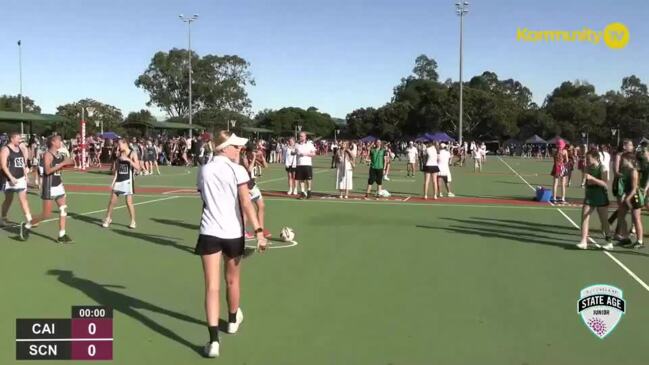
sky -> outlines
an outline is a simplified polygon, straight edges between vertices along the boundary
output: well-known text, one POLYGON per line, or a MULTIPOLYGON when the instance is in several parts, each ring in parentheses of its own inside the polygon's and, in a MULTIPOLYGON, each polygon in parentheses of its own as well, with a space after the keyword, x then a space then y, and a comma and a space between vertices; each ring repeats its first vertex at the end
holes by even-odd
MULTIPOLYGON (((187 26, 178 19, 179 13, 200 15, 192 27, 192 48, 199 54, 236 54, 249 61, 256 84, 248 89, 253 111, 293 106, 306 108, 312 106, 341 119, 359 107, 379 107, 390 101, 394 87, 411 72, 416 57, 423 53, 437 60, 440 80, 459 79, 459 18, 455 13, 455 1, 439 0, 28 0, 0 0, 0 94, 19 94, 18 39, 23 43, 23 94, 36 100, 45 113, 54 113, 57 106, 87 97, 116 106, 125 113, 146 109, 147 94, 133 83, 147 67, 156 51, 187 47, 187 26)), ((597 93, 619 88, 623 77, 634 74, 649 83, 649 2, 637 0, 546 0, 540 1, 472 0, 464 24, 464 80, 488 70, 495 72, 502 79, 513 78, 528 86, 538 104, 563 81, 585 80, 595 85, 597 93), (599 31, 611 22, 622 22, 629 28, 630 40, 626 48, 615 51, 602 44, 570 43, 525 43, 516 40, 517 27, 538 30, 577 30, 586 27, 599 31)), ((152 114, 163 119, 165 113, 151 106, 152 114)))

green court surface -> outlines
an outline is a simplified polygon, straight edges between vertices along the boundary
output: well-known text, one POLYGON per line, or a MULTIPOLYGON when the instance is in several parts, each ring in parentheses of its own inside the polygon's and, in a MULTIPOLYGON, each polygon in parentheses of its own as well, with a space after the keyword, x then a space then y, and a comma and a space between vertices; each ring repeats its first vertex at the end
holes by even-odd
MULTIPOLYGON (((25 243, 16 238, 15 228, 2 231, 0 250, 1 301, 0 364, 15 364, 15 318, 69 318, 71 305, 100 304, 114 307, 114 364, 381 364, 385 365, 442 364, 645 364, 644 345, 649 333, 649 270, 649 251, 616 249, 610 256, 599 250, 575 250, 580 234, 570 220, 579 223, 579 206, 574 204, 559 208, 541 203, 530 203, 535 185, 549 185, 550 161, 490 157, 482 174, 474 174, 472 166, 452 168, 455 199, 421 202, 422 176, 406 178, 404 162, 396 161, 387 187, 397 198, 383 201, 341 200, 319 195, 306 202, 272 193, 286 191, 283 168, 275 164, 258 181, 267 194, 267 226, 277 237, 282 226, 290 226, 296 231, 296 247, 275 240, 269 252, 249 255, 243 262, 242 305, 246 317, 238 335, 221 334, 221 356, 217 359, 203 359, 199 352, 208 335, 204 322, 202 273, 199 258, 193 254, 202 203, 193 192, 196 170, 179 167, 164 168, 162 176, 137 177, 137 230, 127 229, 128 217, 124 207, 115 212, 111 229, 100 228, 109 193, 92 190, 108 186, 111 176, 96 172, 66 172, 63 179, 69 187, 69 233, 76 242, 64 246, 53 243, 57 222, 43 223, 25 243), (628 308, 616 330, 603 340, 591 334, 576 311, 581 288, 603 283, 622 288, 628 308), (74 191, 71 185, 84 186, 86 191, 74 191)), ((319 158, 315 172, 314 191, 335 194, 335 172, 324 158, 319 158)), ((363 164, 355 169, 355 196, 365 188, 367 167, 363 164)), ((578 204, 583 190, 573 186, 568 195, 578 204)), ((33 212, 41 211, 37 195, 30 195, 33 212)), ((9 218, 20 220, 18 205, 13 207, 9 218)), ((603 242, 597 229, 592 237, 603 242)))

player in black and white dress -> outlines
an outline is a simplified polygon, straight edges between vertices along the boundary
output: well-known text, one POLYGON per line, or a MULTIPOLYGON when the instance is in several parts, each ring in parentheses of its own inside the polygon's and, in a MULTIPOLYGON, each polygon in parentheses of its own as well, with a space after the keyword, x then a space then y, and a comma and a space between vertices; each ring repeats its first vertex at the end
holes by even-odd
POLYGON ((18 194, 20 204, 24 214, 26 222, 31 222, 32 218, 27 198, 27 177, 28 171, 26 163, 28 154, 26 147, 22 144, 22 138, 18 132, 9 133, 9 140, 6 146, 0 148, 0 165, 1 169, 0 180, 0 189, 5 192, 5 199, 2 205, 1 212, 0 224, 3 225, 7 222, 7 215, 10 207, 13 201, 14 193, 18 194))
POLYGON ((117 202, 119 196, 125 196, 126 203, 131 219, 131 221, 128 227, 132 229, 136 229, 135 215, 135 211, 133 203, 134 185, 134 174, 140 170, 140 165, 138 156, 136 152, 130 149, 127 139, 120 139, 118 142, 118 158, 116 162, 115 174, 113 179, 111 196, 107 210, 107 214, 102 224, 103 228, 108 228, 113 219, 111 217, 113 208, 117 202))
POLYGON ((65 166, 74 165, 74 160, 58 152, 62 145, 62 141, 60 136, 56 135, 48 138, 47 145, 48 149, 42 157, 42 169, 43 167, 41 199, 43 200, 42 213, 30 223, 25 223, 21 224, 21 230, 23 239, 27 239, 31 229, 50 216, 52 208, 52 201, 55 201, 59 209, 59 230, 57 242, 62 243, 68 243, 72 241, 66 233, 66 222, 67 210, 66 195, 61 176, 61 171, 65 166))

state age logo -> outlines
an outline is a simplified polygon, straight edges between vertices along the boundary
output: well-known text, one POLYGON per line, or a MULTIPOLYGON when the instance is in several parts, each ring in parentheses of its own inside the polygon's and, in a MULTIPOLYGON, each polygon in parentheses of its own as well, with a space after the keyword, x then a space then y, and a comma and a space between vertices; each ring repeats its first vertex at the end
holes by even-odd
POLYGON ((597 284, 582 289, 578 303, 578 311, 587 328, 595 335, 602 340, 615 329, 626 309, 626 304, 623 298, 623 293, 621 289, 613 286, 602 284, 597 284))

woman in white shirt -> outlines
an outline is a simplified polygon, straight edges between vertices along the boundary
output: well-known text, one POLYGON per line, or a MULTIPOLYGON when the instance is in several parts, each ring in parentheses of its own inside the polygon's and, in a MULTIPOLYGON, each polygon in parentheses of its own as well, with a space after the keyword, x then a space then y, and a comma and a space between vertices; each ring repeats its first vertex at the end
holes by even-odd
MULTIPOLYGON (((440 146, 440 150, 438 154, 438 159, 439 173, 438 178, 444 183, 447 193, 447 197, 455 197, 451 190, 451 184, 452 178, 450 168, 452 157, 451 153, 449 152, 448 147, 444 142, 440 146)), ((439 197, 443 196, 442 195, 440 187, 439 197)))
POLYGON ((286 171, 287 172, 289 191, 288 189, 287 195, 298 195, 298 190, 297 183, 295 179, 296 168, 297 162, 297 153, 295 145, 295 141, 294 137, 291 137, 288 142, 288 145, 285 146, 284 152, 282 158, 284 162, 286 171))
POLYGON ((348 199, 349 191, 353 189, 353 173, 355 154, 352 149, 349 148, 349 144, 347 141, 343 141, 338 149, 336 153, 337 163, 337 188, 340 192, 339 199, 348 199))
POLYGON ((424 194, 424 199, 428 199, 428 193, 431 180, 433 184, 433 199, 437 199, 438 197, 439 186, 438 185, 437 176, 440 170, 438 164, 438 154, 435 142, 429 142, 428 146, 425 150, 426 160, 423 171, 425 173, 424 194))
POLYGON ((239 164, 241 150, 248 140, 222 130, 215 138, 215 155, 212 161, 201 167, 198 176, 197 188, 201 196, 203 204, 199 236, 195 250, 196 254, 201 256, 205 283, 205 307, 210 340, 204 348, 205 357, 217 357, 219 353, 218 327, 219 323, 220 263, 222 256, 224 260, 228 310, 228 321, 227 332, 232 334, 237 332, 244 316, 240 308, 240 265, 245 248, 243 213, 247 216, 249 223, 254 227, 257 239, 257 247, 260 252, 265 250, 267 242, 251 201, 248 185, 249 175, 245 168, 239 164))

